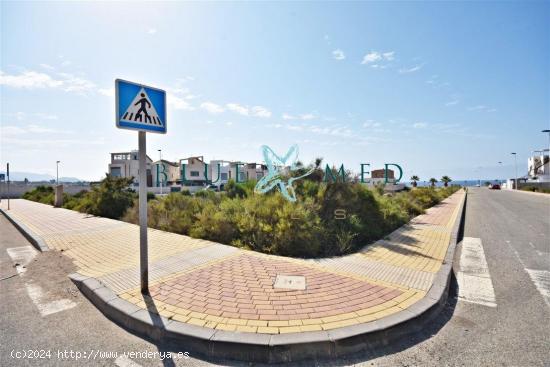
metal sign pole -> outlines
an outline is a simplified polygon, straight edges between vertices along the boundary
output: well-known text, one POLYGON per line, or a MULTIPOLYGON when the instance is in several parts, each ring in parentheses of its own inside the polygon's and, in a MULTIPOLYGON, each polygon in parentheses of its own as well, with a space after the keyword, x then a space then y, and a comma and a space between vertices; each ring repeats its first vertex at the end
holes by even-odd
POLYGON ((10 210, 10 191, 9 189, 10 183, 9 164, 10 163, 7 163, 7 197, 8 205, 7 209, 10 210))
POLYGON ((144 294, 148 294, 148 256, 147 233, 147 184, 146 161, 146 132, 142 131, 138 131, 139 139, 139 206, 140 241, 140 274, 141 292, 144 294))

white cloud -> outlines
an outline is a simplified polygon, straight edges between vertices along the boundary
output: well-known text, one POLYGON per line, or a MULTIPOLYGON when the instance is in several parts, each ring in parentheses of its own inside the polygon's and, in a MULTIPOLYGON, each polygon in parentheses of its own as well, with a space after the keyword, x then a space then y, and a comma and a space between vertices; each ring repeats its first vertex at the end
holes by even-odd
POLYGON ((56 69, 52 66, 48 64, 42 63, 38 65, 42 66, 41 67, 47 70, 53 70, 56 69))
POLYGON ((20 127, 16 126, 1 126, 0 129, 1 132, 4 137, 9 136, 19 135, 27 133, 26 132, 26 130, 20 127))
POLYGON ((201 108, 212 114, 218 114, 223 112, 224 110, 224 108, 223 107, 212 102, 205 102, 201 104, 200 107, 201 108))
POLYGON ((382 59, 382 55, 379 53, 375 51, 373 51, 365 55, 361 63, 362 64, 367 64, 372 63, 378 61, 382 59))
POLYGON ((316 115, 312 113, 305 113, 307 114, 302 114, 298 117, 302 120, 311 120, 316 118, 316 115))
POLYGON ((59 89, 68 92, 84 93, 89 92, 95 89, 95 84, 89 80, 71 74, 63 73, 57 73, 55 78, 46 73, 31 71, 25 71, 18 75, 8 75, 1 71, 0 72, 0 84, 14 88, 29 89, 42 89, 46 88, 59 89))
POLYGON ((475 105, 477 106, 468 107, 467 110, 470 111, 481 111, 490 112, 488 113, 496 112, 497 110, 496 108, 492 108, 488 106, 484 105, 475 105))
POLYGON ((153 35, 157 33, 157 29, 155 28, 149 28, 147 31, 148 34, 153 35))
POLYGON ((363 123, 363 127, 368 128, 376 128, 381 126, 381 123, 373 120, 367 120, 363 123))
POLYGON ((112 97, 116 96, 115 95, 115 89, 113 88, 99 88, 98 91, 101 94, 105 96, 112 97))
POLYGON ((282 118, 285 120, 311 120, 317 118, 317 115, 313 113, 308 113, 296 115, 291 115, 287 113, 283 113, 282 118))
POLYGON ((64 78, 62 82, 63 84, 62 89, 67 92, 72 92, 83 93, 92 91, 97 86, 89 80, 70 74, 66 73, 59 73, 58 75, 64 78))
POLYGON ((425 128, 429 125, 427 123, 423 122, 416 122, 418 123, 414 123, 413 126, 415 128, 425 128))
POLYGON ((227 104, 226 105, 227 109, 242 115, 247 116, 249 115, 249 108, 236 103, 229 103, 227 104))
POLYGON ((43 134, 47 133, 54 134, 72 134, 75 132, 64 129, 55 129, 42 126, 35 124, 30 124, 25 127, 17 126, 1 126, 2 135, 6 136, 25 135, 30 133, 39 134, 43 134))
POLYGON ((257 117, 268 118, 272 116, 272 113, 267 108, 260 106, 254 106, 251 110, 252 115, 257 117))
POLYGON ((57 88, 62 86, 63 82, 58 80, 54 80, 50 75, 43 73, 31 71, 26 71, 18 75, 8 75, 1 71, 0 72, 0 85, 4 85, 15 88, 31 89, 48 88, 57 88))
POLYGON ((450 101, 446 103, 445 102, 445 106, 451 106, 455 105, 459 103, 459 100, 455 100, 457 99, 450 101))
POLYGON ((386 52, 381 55, 387 60, 390 61, 394 60, 394 56, 395 52, 393 51, 389 52, 386 52))
POLYGON ((479 105, 475 106, 469 107, 466 109, 469 111, 474 111, 485 110, 487 107, 484 105, 479 105))
POLYGON ((4 115, 11 117, 15 117, 18 121, 22 121, 27 119, 30 118, 37 118, 43 120, 57 120, 59 116, 52 114, 40 112, 32 113, 20 112, 16 112, 14 113, 7 113, 4 115))
MULTIPOLYGON (((194 110, 194 106, 193 108, 184 98, 179 97, 173 93, 169 93, 168 95, 167 93, 167 104, 177 110, 194 110)), ((201 104, 201 108, 204 108, 208 110, 208 109, 204 107, 201 104)), ((212 112, 210 113, 214 113, 216 112, 212 112)))
POLYGON ((286 113, 283 113, 282 118, 285 120, 290 120, 295 119, 297 118, 293 116, 286 113))
POLYGON ((392 63, 389 63, 395 59, 395 51, 381 52, 376 51, 372 51, 365 55, 362 60, 361 64, 368 65, 372 68, 377 69, 386 69, 392 63))
POLYGON ((400 74, 411 73, 415 72, 421 69, 424 65, 425 64, 421 64, 408 68, 403 68, 399 70, 399 72, 400 74))
POLYGON ((343 60, 345 59, 345 55, 344 53, 341 49, 337 49, 333 51, 332 52, 333 58, 338 61, 343 60))

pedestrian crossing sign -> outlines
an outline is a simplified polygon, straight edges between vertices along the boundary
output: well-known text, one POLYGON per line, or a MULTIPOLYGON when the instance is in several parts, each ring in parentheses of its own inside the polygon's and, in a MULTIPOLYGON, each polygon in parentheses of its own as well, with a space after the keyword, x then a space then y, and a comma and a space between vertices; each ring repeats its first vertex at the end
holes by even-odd
POLYGON ((166 92, 163 90, 118 79, 115 81, 116 101, 116 124, 118 128, 158 133, 166 133, 166 92))

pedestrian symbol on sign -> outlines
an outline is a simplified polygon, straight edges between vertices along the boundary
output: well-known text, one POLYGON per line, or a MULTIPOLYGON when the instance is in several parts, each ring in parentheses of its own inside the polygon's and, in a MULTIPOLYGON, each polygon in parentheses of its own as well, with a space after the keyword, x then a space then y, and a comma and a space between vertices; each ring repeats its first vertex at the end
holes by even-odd
POLYGON ((154 106, 152 105, 148 96, 143 87, 136 96, 126 111, 120 121, 137 122, 142 122, 146 124, 163 125, 154 106))

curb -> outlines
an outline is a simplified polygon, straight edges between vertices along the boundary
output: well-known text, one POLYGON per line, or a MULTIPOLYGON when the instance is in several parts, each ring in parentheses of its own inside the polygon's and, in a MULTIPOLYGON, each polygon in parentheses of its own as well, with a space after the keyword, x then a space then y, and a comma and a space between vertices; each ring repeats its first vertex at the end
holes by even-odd
POLYGON ((29 242, 41 252, 49 251, 49 247, 45 244, 41 237, 36 234, 24 224, 18 220, 8 214, 7 210, 0 209, 0 211, 18 230, 29 242))
POLYGON ((185 346, 187 350, 210 359, 230 359, 264 363, 275 363, 324 358, 336 358, 370 348, 383 346, 405 336, 419 331, 439 314, 447 301, 454 256, 464 217, 467 192, 459 205, 459 213, 451 233, 450 242, 442 265, 435 277, 433 283, 426 296, 406 309, 379 320, 326 331, 280 334, 263 334, 230 332, 206 328, 188 324, 166 318, 155 313, 154 305, 148 305, 148 310, 143 309, 119 297, 110 289, 97 280, 77 273, 68 276, 87 298, 105 315, 111 320, 135 333, 146 336, 155 341, 170 341, 185 346))

